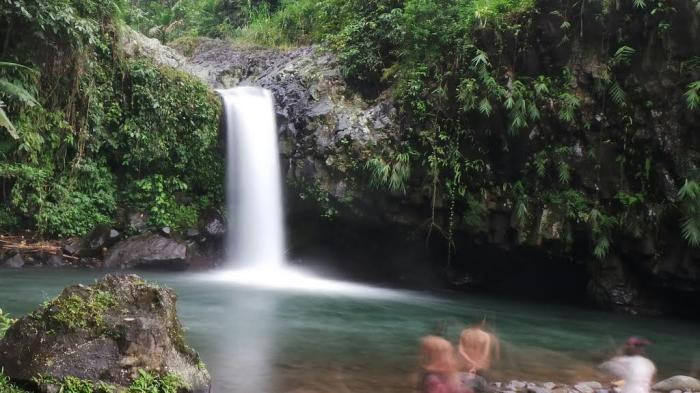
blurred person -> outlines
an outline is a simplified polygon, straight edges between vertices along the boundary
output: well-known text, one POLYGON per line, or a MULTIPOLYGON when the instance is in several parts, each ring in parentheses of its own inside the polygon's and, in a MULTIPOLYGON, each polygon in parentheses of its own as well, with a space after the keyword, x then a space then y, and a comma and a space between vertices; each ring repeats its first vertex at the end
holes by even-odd
POLYGON ((453 347, 450 342, 441 337, 435 336, 426 336, 421 339, 421 366, 423 374, 419 384, 419 389, 420 393, 466 393, 460 387, 457 364, 453 347))
POLYGON ((622 355, 613 358, 601 364, 598 368, 607 373, 623 380, 621 389, 621 393, 649 393, 651 386, 652 380, 656 372, 656 368, 652 361, 645 357, 645 346, 652 344, 648 340, 636 337, 630 337, 626 342, 622 348, 622 355))
POLYGON ((460 373, 460 382, 464 389, 477 393, 486 393, 492 390, 487 381, 482 374, 491 367, 492 362, 499 357, 500 348, 500 344, 498 339, 495 335, 484 330, 485 326, 485 320, 477 325, 464 329, 460 335, 458 351, 461 364, 461 369, 465 371, 460 373))

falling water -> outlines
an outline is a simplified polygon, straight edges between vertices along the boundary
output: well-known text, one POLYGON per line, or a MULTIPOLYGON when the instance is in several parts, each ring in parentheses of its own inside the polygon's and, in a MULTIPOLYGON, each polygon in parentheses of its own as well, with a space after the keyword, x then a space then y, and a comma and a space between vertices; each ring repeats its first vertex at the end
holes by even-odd
POLYGON ((284 245, 283 214, 281 196, 280 164, 273 98, 269 90, 253 87, 239 87, 232 89, 219 91, 224 103, 224 125, 227 138, 227 196, 228 222, 227 255, 233 269, 216 273, 214 278, 218 280, 274 289, 353 293, 357 294, 383 296, 391 291, 322 278, 300 269, 287 266, 285 262, 284 245))
POLYGON ((273 98, 270 91, 255 87, 239 87, 220 91, 223 100, 225 113, 224 124, 227 140, 227 203, 229 228, 227 242, 227 253, 230 261, 238 268, 244 268, 268 270, 282 267, 284 263, 284 238, 278 144, 273 98))

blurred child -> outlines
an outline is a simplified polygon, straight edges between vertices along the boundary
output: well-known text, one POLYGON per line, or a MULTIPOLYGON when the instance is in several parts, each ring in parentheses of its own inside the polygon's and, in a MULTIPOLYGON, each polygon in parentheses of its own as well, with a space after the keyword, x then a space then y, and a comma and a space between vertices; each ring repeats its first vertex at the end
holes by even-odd
POLYGON ((451 343, 443 338, 436 336, 427 336, 421 339, 421 365, 423 372, 419 387, 420 393, 463 393, 464 391, 460 389, 457 366, 453 347, 451 343))
POLYGON ((461 363, 461 369, 465 371, 461 373, 459 378, 463 389, 470 390, 476 393, 485 393, 491 390, 485 378, 479 374, 489 369, 494 359, 498 358, 500 350, 500 344, 496 336, 484 330, 484 322, 463 330, 460 336, 458 350, 461 363))

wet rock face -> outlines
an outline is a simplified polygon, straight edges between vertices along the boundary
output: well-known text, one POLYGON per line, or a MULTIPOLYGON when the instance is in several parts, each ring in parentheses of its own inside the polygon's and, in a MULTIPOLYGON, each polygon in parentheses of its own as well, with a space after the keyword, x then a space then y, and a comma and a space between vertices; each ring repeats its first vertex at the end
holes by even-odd
POLYGON ((338 198, 349 197, 347 182, 358 162, 366 162, 369 148, 395 137, 398 131, 396 111, 392 100, 388 94, 370 102, 348 88, 340 75, 335 57, 311 47, 300 48, 288 52, 265 49, 239 49, 224 41, 207 39, 201 39, 182 69, 196 75, 215 88, 228 88, 240 85, 257 85, 271 90, 275 97, 281 145, 282 160, 288 182, 300 181, 318 185, 325 192, 338 198))
POLYGON ((131 268, 149 269, 170 270, 184 270, 189 266, 188 255, 188 248, 186 244, 175 239, 163 236, 159 234, 144 234, 135 236, 118 243, 109 250, 104 261, 105 268, 122 268, 126 269, 131 268))
POLYGON ((149 285, 135 275, 109 275, 90 287, 79 285, 66 288, 60 296, 15 323, 0 342, 0 363, 4 368, 4 374, 16 381, 25 383, 40 375, 61 380, 68 376, 72 376, 93 381, 102 381, 122 387, 128 387, 138 375, 139 369, 160 375, 170 373, 177 375, 189 386, 188 393, 204 393, 209 391, 210 378, 198 356, 184 341, 183 331, 176 313, 176 295, 172 290, 149 285))

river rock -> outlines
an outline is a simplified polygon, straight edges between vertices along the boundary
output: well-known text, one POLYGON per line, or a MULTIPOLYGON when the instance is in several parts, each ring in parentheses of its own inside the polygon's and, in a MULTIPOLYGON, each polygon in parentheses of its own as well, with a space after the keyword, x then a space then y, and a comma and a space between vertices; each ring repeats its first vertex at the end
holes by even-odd
POLYGON ((211 216, 213 217, 208 217, 203 226, 203 230, 204 234, 208 237, 218 238, 223 236, 226 232, 226 226, 221 218, 217 216, 211 216))
POLYGON ((18 269, 16 268, 21 268, 25 265, 25 261, 19 253, 16 253, 16 254, 5 260, 2 264, 3 267, 11 268, 18 269))
POLYGON ((66 265, 66 263, 62 255, 54 254, 47 257, 46 261, 46 265, 52 267, 61 267, 66 265))
POLYGON ((679 375, 680 376, 674 376, 659 382, 651 388, 656 391, 669 392, 674 390, 691 391, 700 391, 700 380, 692 377, 679 375))
POLYGON ((135 268, 150 269, 173 270, 184 270, 189 266, 189 262, 187 258, 187 245, 175 239, 166 237, 156 234, 144 234, 129 238, 118 243, 108 251, 107 255, 104 262, 104 267, 109 268, 135 268))
POLYGON ((182 393, 208 393, 210 388, 210 378, 197 353, 185 344, 182 327, 176 313, 176 295, 172 290, 148 284, 136 275, 109 275, 92 286, 77 285, 66 288, 61 295, 15 323, 0 342, 0 362, 6 375, 18 383, 26 383, 40 375, 60 380, 68 376, 95 381, 101 381, 124 388, 130 385, 142 369, 154 375, 176 374, 190 387, 182 393))

